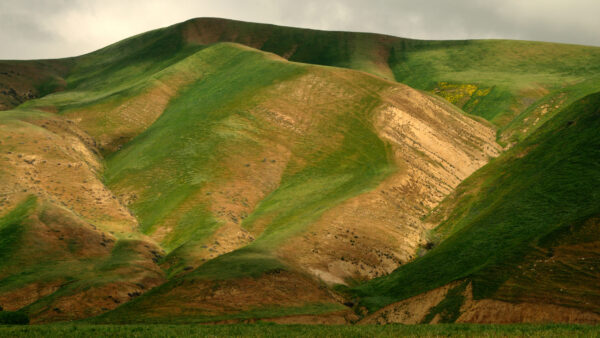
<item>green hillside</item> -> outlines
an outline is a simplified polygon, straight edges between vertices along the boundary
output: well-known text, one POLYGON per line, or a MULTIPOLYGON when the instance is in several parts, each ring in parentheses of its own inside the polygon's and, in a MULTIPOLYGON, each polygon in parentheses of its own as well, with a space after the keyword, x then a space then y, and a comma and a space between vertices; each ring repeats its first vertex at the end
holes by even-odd
MULTIPOLYGON (((137 191, 136 183, 142 187, 138 202, 133 205, 144 232, 151 234, 157 230, 156 226, 168 216, 178 219, 173 233, 164 240, 163 245, 168 251, 176 249, 183 253, 187 244, 199 246, 196 242, 210 235, 211 229, 215 230, 218 222, 208 211, 210 198, 196 196, 209 185, 217 185, 219 180, 228 181, 233 173, 223 167, 223 161, 235 161, 239 167, 248 168, 253 165, 272 164, 271 159, 264 161, 255 154, 269 153, 268 144, 282 137, 281 132, 253 111, 264 99, 260 95, 262 89, 291 77, 297 77, 308 71, 304 66, 267 60, 263 54, 227 45, 215 45, 194 56, 211 67, 204 72, 205 78, 185 90, 180 97, 172 101, 158 121, 119 152, 108 159, 107 183, 118 191, 124 185, 137 191), (193 203, 184 214, 178 206, 193 203), (203 102, 199 107, 195 102, 203 102)), ((385 174, 387 166, 385 147, 380 143, 380 151, 364 150, 360 146, 371 147, 380 141, 357 121, 350 134, 357 139, 345 140, 340 153, 336 150, 330 155, 325 155, 327 144, 320 145, 312 142, 305 145, 302 140, 297 140, 297 145, 289 144, 296 156, 307 156, 306 161, 314 164, 308 168, 288 169, 297 173, 283 173, 280 189, 270 195, 244 223, 246 228, 251 229, 253 216, 274 209, 284 217, 301 219, 305 223, 315 216, 315 210, 326 208, 328 200, 337 201, 368 187, 371 179, 385 174), (354 162, 340 168, 338 160, 354 156, 354 162), (308 197, 317 191, 322 194, 322 200, 308 197), (307 178, 319 182, 312 186, 305 184, 307 178), (312 154, 311 146, 322 149, 319 154, 312 154), (310 216, 300 216, 306 211, 310 216)), ((356 107, 347 102, 347 109, 363 106, 369 107, 369 102, 358 101, 356 107)), ((247 264, 250 269, 260 268, 261 264, 247 264)), ((271 228, 277 228, 277 220, 272 220, 271 228)), ((272 237, 281 237, 277 231, 272 237)), ((310 133, 326 132, 315 130, 310 133)))
MULTIPOLYGON (((133 83, 142 75, 165 68, 168 64, 185 57, 201 46, 219 42, 234 42, 277 54, 291 61, 356 69, 437 94, 469 113, 483 117, 501 128, 501 141, 507 144, 518 141, 541 125, 533 119, 523 122, 525 117, 548 101, 550 97, 555 98, 546 109, 542 120, 549 118, 557 110, 594 91, 597 87, 589 88, 585 82, 600 75, 600 48, 575 45, 524 41, 496 40, 472 40, 436 41, 418 40, 366 33, 322 31, 210 18, 198 18, 131 38, 93 53, 77 58, 65 80, 71 89, 86 80, 88 88, 104 81, 112 91, 127 83, 133 83)), ((65 60, 62 65, 71 65, 65 60)))
POLYGON ((279 287, 292 288, 286 284, 293 280, 303 284, 309 269, 289 264, 292 258, 281 252, 281 248, 306 235, 324 213, 350 199, 370 191, 391 174, 401 172, 392 153, 397 145, 382 140, 373 124, 378 108, 386 98, 383 92, 398 85, 362 73, 293 63, 233 44, 215 44, 193 55, 207 65, 202 78, 182 91, 154 124, 107 160, 106 182, 115 192, 134 191, 137 197, 131 206, 140 221, 142 231, 158 240, 167 252, 163 265, 171 278, 169 282, 147 294, 97 319, 101 322, 213 321, 224 319, 339 313, 349 310, 327 297, 309 301, 321 288, 316 285, 305 285, 304 296, 298 295, 290 303, 260 304, 210 305, 188 301, 188 297, 205 297, 206 287, 228 294, 232 284, 248 283, 242 294, 253 293, 259 297, 272 291, 254 282, 285 276, 279 287), (238 242, 227 248, 222 241, 232 241, 223 235, 223 231, 235 231, 238 242), (292 127, 287 120, 301 118, 302 123, 292 127), (272 120, 275 111, 281 117, 272 120), (174 316, 175 308, 183 314, 174 316))
MULTIPOLYGON (((598 243, 598 237, 595 233, 598 227, 600 179, 600 138, 598 134, 600 111, 600 93, 588 96, 566 107, 523 141, 481 169, 466 180, 442 203, 430 218, 442 221, 436 231, 440 243, 424 256, 398 269, 388 276, 376 279, 355 289, 370 310, 441 286, 456 280, 467 279, 473 282, 473 296, 477 299, 495 297, 501 299, 507 298, 499 288, 511 278, 522 273, 519 269, 531 258, 552 257, 553 247, 568 244, 598 243)), ((591 281, 598 277, 598 272, 588 266, 598 264, 598 252, 581 250, 567 253, 577 266, 567 266, 559 264, 554 272, 550 269, 521 282, 516 288, 532 291, 537 289, 537 300, 581 306, 589 300, 598 298, 598 287, 591 281), (557 279, 556 287, 569 288, 571 302, 552 295, 558 291, 553 288, 542 290, 538 279, 557 279), (582 263, 586 258, 592 261, 582 263)), ((598 302, 591 301, 590 309, 599 313, 598 302)), ((519 301, 519 296, 513 294, 512 301, 519 301)))
POLYGON ((448 305, 455 310, 465 290, 472 287, 474 298, 564 306, 599 314, 598 265, 599 165, 600 48, 535 42, 494 40, 426 41, 364 33, 319 31, 202 17, 135 36, 89 54, 58 60, 0 62, 0 221, 0 307, 26 312, 34 323, 90 318, 91 323, 177 323, 257 320, 351 323, 381 307, 455 282, 465 280, 426 316, 430 321, 448 305))
POLYGON ((499 141, 504 145, 512 145, 522 140, 551 118, 561 109, 581 98, 597 91, 599 81, 597 63, 598 57, 597 48, 516 41, 470 41, 463 45, 426 49, 407 53, 406 60, 394 69, 397 79, 414 87, 428 90, 441 96, 469 113, 483 117, 498 126, 499 141))
MULTIPOLYGON (((526 110, 539 106, 546 97, 567 93, 546 110, 553 112, 592 92, 581 83, 600 75, 600 48, 595 47, 524 41, 486 40, 426 41, 363 33, 319 31, 207 18, 199 18, 180 24, 188 41, 199 43, 229 41, 241 43, 280 55, 293 61, 357 69, 438 94, 469 113, 483 117, 498 126, 504 128, 526 110)), ((501 131, 508 134, 502 141, 508 142, 521 140, 510 131, 501 131)), ((533 120, 529 124, 528 132, 534 131, 533 120)))
MULTIPOLYGON (((330 315, 342 319, 350 312, 307 274, 310 269, 292 264, 295 257, 282 251, 307 233, 324 213, 374 189, 391 175, 404 175, 405 168, 429 159, 400 138, 385 140, 378 124, 385 109, 411 110, 414 122, 431 121, 437 138, 455 148, 458 155, 479 165, 487 160, 482 149, 491 145, 490 129, 461 115, 458 110, 404 86, 356 71, 289 62, 276 56, 236 44, 219 43, 208 46, 188 46, 178 43, 174 29, 165 29, 125 41, 72 61, 64 91, 26 102, 15 110, 3 112, 6 143, 6 175, 21 194, 9 194, 8 209, 33 190, 54 212, 48 215, 40 210, 43 224, 27 233, 32 238, 45 231, 57 233, 48 250, 62 241, 74 244, 56 252, 69 257, 57 265, 53 253, 34 263, 30 247, 14 247, 13 256, 32 257, 6 270, 3 290, 11 307, 24 309, 38 321, 90 316, 135 298, 162 280, 157 264, 171 281, 133 303, 152 311, 150 304, 168 304, 179 309, 188 305, 189 297, 175 296, 184 282, 201 288, 220 279, 229 281, 223 287, 226 292, 237 283, 268 283, 283 278, 281 299, 244 304, 233 312, 224 302, 217 305, 223 309, 202 316, 190 305, 197 318, 244 318, 259 315, 330 315), (15 303, 14 293, 25 291, 18 286, 44 282, 45 291, 26 304, 15 303), (94 257, 77 257, 80 241, 94 243, 94 257), (73 228, 61 228, 65 220, 95 230, 80 237, 73 228), (24 181, 12 173, 32 165, 32 179, 24 181), (417 104, 427 104, 441 115, 429 118, 417 104), (399 147, 412 156, 411 162, 398 162, 399 147), (306 298, 291 297, 293 288, 302 286, 306 298), (75 301, 84 295, 90 300, 88 304, 75 301), (66 162, 78 172, 62 169, 66 162), (453 136, 462 127, 471 128, 459 135, 453 136), (155 59, 146 56, 161 52, 155 59)), ((335 243, 355 267, 362 266, 363 255, 370 253, 355 249, 354 240, 335 243)), ((378 249, 387 256, 395 244, 390 236, 372 237, 365 228, 365 239, 385 245, 378 249)), ((329 233, 314 229, 310 245, 329 233)), ((261 284, 253 292, 260 296, 271 291, 261 284)), ((110 318, 130 318, 116 311, 110 318)), ((426 147, 433 154, 441 149, 426 147)))

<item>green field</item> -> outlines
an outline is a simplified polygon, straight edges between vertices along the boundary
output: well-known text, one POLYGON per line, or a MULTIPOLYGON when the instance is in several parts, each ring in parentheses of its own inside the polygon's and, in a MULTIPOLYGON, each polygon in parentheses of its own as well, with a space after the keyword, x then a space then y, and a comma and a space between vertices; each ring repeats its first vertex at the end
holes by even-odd
POLYGON ((387 325, 383 326, 371 325, 340 326, 324 325, 288 325, 264 324, 211 325, 207 326, 197 325, 85 325, 56 324, 51 325, 20 327, 14 326, 0 327, 0 335, 4 337, 156 337, 209 337, 213 336, 258 337, 390 337, 438 337, 442 336, 463 337, 505 337, 509 336, 532 337, 595 337, 600 335, 600 330, 597 326, 549 324, 545 325, 470 325, 464 324, 442 325, 387 325))

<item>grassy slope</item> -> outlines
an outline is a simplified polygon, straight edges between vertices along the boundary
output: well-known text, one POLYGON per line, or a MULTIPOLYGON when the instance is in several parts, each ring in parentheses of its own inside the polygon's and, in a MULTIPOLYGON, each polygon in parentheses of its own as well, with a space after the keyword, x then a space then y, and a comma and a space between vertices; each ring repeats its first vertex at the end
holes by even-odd
MULTIPOLYGON (((95 53, 79 58, 66 79, 67 87, 65 91, 27 102, 20 107, 20 111, 37 109, 52 110, 64 115, 82 109, 98 107, 108 102, 124 102, 150 85, 165 72, 185 72, 191 69, 204 76, 172 102, 161 119, 108 161, 107 182, 112 185, 130 179, 152 187, 134 208, 140 220, 143 232, 152 233, 154 224, 208 181, 227 178, 227 172, 222 170, 217 160, 226 155, 234 158, 236 150, 246 152, 257 146, 254 134, 268 133, 258 120, 252 126, 252 116, 243 110, 252 109, 260 99, 254 96, 262 89, 282 80, 306 73, 306 66, 270 60, 263 54, 227 45, 217 45, 205 50, 201 46, 182 46, 177 29, 166 29, 122 42, 95 53), (163 173, 146 182, 139 172, 154 169, 163 173), (224 139, 231 143, 223 149, 218 146, 224 139), (181 136, 177 138, 162 137, 173 134, 181 136), (223 127, 232 129, 223 135, 223 127), (159 199, 146 197, 160 195, 159 199), (196 105, 200 99, 204 105, 196 105)), ((312 141, 292 150, 313 164, 291 169, 280 188, 261 206, 262 213, 272 213, 277 210, 276 224, 251 248, 237 252, 209 265, 194 275, 223 278, 226 270, 232 277, 252 275, 283 266, 268 252, 275 245, 306 225, 328 207, 373 185, 389 171, 385 146, 365 123, 366 116, 340 120, 348 112, 336 111, 339 116, 335 123, 345 124, 352 138, 346 139, 339 149, 323 149, 312 141), (355 160, 339 167, 339 161, 349 156, 355 160), (314 178, 314 184, 306 185, 306 178, 314 178), (313 199, 317 191, 321 193, 319 199, 313 199)), ((196 209, 182 219, 174 233, 163 244, 170 252, 186 243, 193 248, 220 224, 198 204, 196 209)), ((70 280, 89 279, 96 268, 80 269, 74 260, 69 262, 73 269, 65 270, 63 265, 50 267, 43 264, 28 270, 28 278, 4 280, 7 288, 19 281, 50 280, 62 277, 70 280)), ((345 106, 346 110, 368 111, 378 101, 373 97, 366 97, 345 106)), ((90 287, 84 282, 78 282, 31 307, 38 309, 59 295, 90 287)), ((314 130, 315 134, 328 132, 324 130, 314 130)), ((321 113, 330 113, 324 108, 321 113)))
MULTIPOLYGON (((215 176, 224 175, 216 169, 218 159, 224 155, 217 146, 230 135, 221 135, 213 131, 231 117, 243 113, 236 110, 252 98, 254 91, 272 83, 276 79, 280 80, 301 73, 299 67, 278 67, 275 62, 275 67, 264 66, 264 56, 224 45, 220 45, 201 52, 195 57, 207 65, 206 73, 210 75, 199 81, 173 101, 158 121, 127 145, 122 151, 108 158, 108 170, 105 175, 109 186, 128 179, 141 184, 148 184, 152 187, 135 207, 136 212, 141 222, 143 231, 151 232, 156 223, 185 199, 190 194, 215 176), (139 177, 141 172, 157 172, 161 173, 151 177, 139 177)), ((239 125, 241 140, 247 139, 243 129, 253 127, 239 125)))
MULTIPOLYGON (((221 43, 202 51, 200 55, 214 70, 207 70, 208 75, 186 89, 179 98, 173 100, 160 119, 145 132, 108 160, 107 183, 117 186, 123 182, 148 187, 133 206, 145 232, 152 233, 165 217, 178 213, 178 207, 197 198, 196 194, 209 182, 225 181, 231 178, 220 162, 225 158, 243 159, 248 152, 260 152, 261 140, 280 138, 280 132, 252 110, 264 99, 260 94, 263 89, 278 82, 307 73, 307 66, 268 59, 264 54, 221 43), (163 135, 179 135, 167 138, 163 135)), ((328 128, 348 130, 340 148, 326 139, 304 139, 290 145, 294 154, 308 165, 292 166, 284 173, 278 188, 272 192, 244 222, 244 227, 251 229, 256 220, 266 215, 271 220, 268 228, 250 246, 210 261, 192 273, 190 278, 221 279, 253 275, 283 267, 272 255, 272 250, 283 240, 301 230, 328 208, 370 187, 390 172, 385 145, 367 125, 369 109, 377 102, 375 97, 366 96, 353 103, 350 99, 344 108, 356 116, 349 118, 343 111, 331 112, 332 116, 339 115, 330 125, 315 125, 314 134, 326 134, 328 128)), ((180 220, 173 234, 163 242, 166 249, 180 254, 187 247, 197 247, 219 225, 214 215, 202 211, 210 207, 199 200, 187 215, 177 215, 180 220)), ((321 113, 326 113, 328 108, 324 107, 321 113)))
POLYGON ((7 264, 15 248, 18 247, 20 241, 24 230, 26 219, 31 211, 31 209, 35 207, 36 197, 32 196, 22 202, 14 209, 0 219, 0 261, 1 259, 0 268, 7 264))
MULTIPOLYGON (((539 105, 544 96, 564 90, 569 92, 568 99, 560 105, 564 106, 592 92, 578 85, 583 81, 600 75, 600 48, 595 47, 524 41, 486 40, 429 41, 408 39, 375 34, 320 31, 208 18, 199 18, 180 24, 183 29, 201 33, 201 37, 191 41, 230 41, 244 44, 280 55, 295 61, 356 69, 407 84, 412 87, 434 92, 472 114, 483 117, 500 127, 505 127, 529 107, 539 105)), ((506 138, 506 142, 516 140, 506 138)))
MULTIPOLYGON (((396 80, 416 88, 434 92, 467 112, 490 120, 506 134, 501 140, 507 143, 520 140, 536 128, 529 123, 526 133, 515 133, 516 124, 523 124, 525 110, 533 110, 544 102, 545 98, 567 92, 566 100, 559 100, 559 109, 598 89, 597 81, 591 88, 582 83, 591 78, 600 76, 600 48, 574 45, 521 41, 497 40, 474 40, 436 41, 416 40, 366 33, 321 31, 209 18, 199 18, 134 37, 94 53, 74 59, 76 65, 66 79, 69 89, 86 81, 88 87, 103 84, 102 88, 111 88, 110 99, 117 100, 120 86, 163 68, 168 64, 187 55, 203 45, 218 42, 236 42, 280 55, 292 61, 356 69, 368 72, 384 78, 396 80)), ((86 93, 87 100, 78 100, 79 104, 94 98, 108 98, 108 93, 93 95, 86 93)))
MULTIPOLYGON (((159 29, 134 37, 119 42, 89 54, 77 57, 57 60, 27 61, 3 61, 0 65, 0 69, 12 76, 4 81, 7 87, 14 87, 23 91, 19 86, 33 82, 29 86, 35 95, 26 99, 41 98, 27 102, 21 107, 56 107, 61 112, 104 101, 112 101, 125 100, 140 90, 143 82, 147 82, 149 77, 202 47, 197 46, 186 49, 181 32, 181 28, 173 27, 166 29, 159 29), (30 78, 23 79, 27 74, 30 78), (13 72, 23 76, 18 77, 13 72)), ((14 102, 6 107, 10 108, 22 102, 14 102)))
MULTIPOLYGON (((145 243, 136 239, 114 241, 109 234, 97 230, 82 217, 42 195, 40 196, 30 195, 0 218, 0 284, 1 304, 6 309, 12 309, 17 303, 19 308, 26 306, 22 310, 33 316, 47 316, 47 311, 54 312, 50 315, 66 320, 76 318, 82 313, 62 311, 69 306, 64 300, 90 290, 110 284, 130 284, 134 282, 143 283, 148 287, 159 274, 157 265, 153 273, 147 274, 143 272, 151 261, 139 247, 145 243), (36 292, 31 291, 32 286, 36 292)), ((11 118, 18 122, 24 115, 31 119, 25 111, 15 111, 17 114, 11 118)), ((2 123, 11 123, 10 113, 2 112, 2 123)), ((84 310, 95 315, 102 305, 84 310)), ((98 302, 97 295, 87 297, 88 303, 98 302)), ((30 135, 34 137, 33 125, 29 124, 30 135)), ((22 122, 21 129, 28 124, 22 122)), ((107 298, 106 293, 100 298, 107 298)), ((9 199, 14 197, 8 194, 9 199)))
MULTIPOLYGON (((230 22, 229 32, 242 32, 235 41, 265 36, 257 45, 261 49, 278 53, 292 60, 359 69, 386 77, 392 73, 395 78, 419 88, 434 91, 468 111, 488 119, 505 129, 522 130, 529 104, 537 106, 566 90, 574 93, 557 105, 562 107, 598 88, 595 81, 582 82, 584 78, 597 73, 598 48, 512 41, 477 41, 433 42, 399 39, 368 34, 324 32, 242 23, 230 22), (450 97, 466 85, 473 85, 486 94, 463 102, 450 97), (440 82, 447 82, 449 86, 441 88, 440 82)), ((143 169, 159 168, 153 187, 166 196, 156 200, 144 199, 133 207, 141 218, 144 231, 151 232, 156 222, 215 174, 215 167, 211 169, 210 156, 194 149, 213 149, 220 136, 206 137, 193 133, 210 130, 211 123, 229 117, 246 117, 243 111, 233 112, 227 108, 239 106, 248 97, 247 93, 268 85, 282 74, 297 76, 304 71, 298 66, 288 66, 275 70, 263 68, 257 60, 236 64, 235 58, 225 60, 214 54, 214 64, 200 70, 209 72, 219 67, 219 62, 234 62, 223 67, 241 67, 243 74, 224 73, 196 83, 183 95, 172 103, 164 116, 152 128, 153 134, 142 134, 121 152, 110 158, 107 178, 109 183, 116 184, 127 177, 132 178, 143 169), (184 114, 200 98, 210 103, 205 107, 195 107, 201 115, 184 114), (157 136, 172 133, 183 136, 170 142, 157 142, 157 136), (198 124, 201 128, 192 132, 182 128, 186 126, 182 121, 198 124), (215 108, 215 97, 229 102, 229 106, 215 108), (162 161, 166 155, 174 155, 174 162, 162 161), (183 157, 192 157, 194 161, 179 161, 183 157), (231 93, 233 86, 240 89, 231 93)), ((357 120, 348 126, 357 139, 348 139, 339 153, 315 154, 316 165, 285 176, 280 188, 271 194, 243 224, 251 230, 256 219, 277 210, 273 224, 251 248, 226 255, 196 271, 195 275, 211 278, 226 271, 233 276, 257 267, 256 262, 268 262, 265 269, 280 268, 281 264, 265 253, 282 238, 286 237, 329 205, 369 187, 388 171, 383 145, 378 145, 373 152, 371 139, 374 135, 357 120), (339 157, 355 154, 359 160, 337 172, 332 169, 339 157), (310 185, 304 185, 307 177, 320 177, 310 185), (308 199, 324 190, 328 191, 317 200, 308 199)), ((204 46, 188 45, 183 34, 184 24, 141 35, 77 59, 71 71, 65 78, 67 91, 25 103, 22 108, 54 107, 62 114, 105 103, 116 104, 125 102, 159 80, 161 72, 176 68, 184 71, 189 69, 184 61, 203 51, 204 46)), ((181 222, 180 235, 169 238, 165 246, 171 250, 182 246, 188 238, 201 239, 216 227, 216 222, 201 207, 187 218, 190 222, 181 222), (194 230, 198 222, 207 227, 208 233, 194 230)), ((446 279, 453 279, 465 273, 453 271, 444 275, 446 279)), ((498 279, 485 280, 485 275, 479 285, 494 284, 498 279)), ((527 132, 520 132, 518 138, 522 139, 536 129, 531 127, 527 132)), ((398 297, 398 290, 394 290, 384 302, 398 297)), ((233 39, 224 34, 219 39, 233 39)), ((137 184, 147 183, 140 177, 137 184)))
POLYGON ((540 239, 550 236, 559 229, 569 232, 571 226, 594 216, 600 212, 600 161, 600 140, 598 136, 599 120, 600 94, 592 94, 564 109, 522 142, 469 177, 442 205, 450 212, 437 230, 448 237, 426 255, 400 268, 387 277, 376 279, 355 289, 363 298, 364 304, 373 309, 443 285, 454 280, 468 278, 473 281, 474 298, 492 297, 499 286, 513 274, 517 264, 535 247, 540 239))
MULTIPOLYGON (((524 41, 484 40, 473 41, 439 42, 421 42, 418 47, 412 47, 401 53, 395 53, 395 58, 389 61, 397 80, 413 87, 432 91, 460 107, 469 113, 483 117, 501 127, 501 133, 513 134, 518 120, 521 124, 531 111, 547 101, 546 97, 556 96, 563 92, 567 95, 549 109, 546 119, 552 117, 552 113, 582 97, 600 89, 598 78, 600 74, 600 48, 524 41)), ((530 124, 528 131, 517 136, 501 138, 507 142, 519 141, 536 129, 530 124)))
POLYGON ((161 102, 153 102, 153 96, 160 94, 170 96, 164 92, 176 92, 180 86, 185 84, 187 77, 197 76, 194 70, 181 61, 204 47, 185 44, 179 28, 174 27, 166 29, 161 29, 124 40, 92 53, 69 59, 69 71, 64 77, 64 90, 41 98, 25 102, 18 108, 40 109, 57 113, 67 118, 80 121, 80 127, 97 140, 99 149, 104 155, 114 151, 153 122, 152 116, 160 113, 148 114, 146 110, 153 110, 152 106, 161 107, 161 102), (130 110, 124 109, 145 95, 146 107, 133 105, 130 110), (120 144, 106 144, 105 138, 114 139, 120 144), (172 79, 176 74, 181 74, 178 79, 172 79))
MULTIPOLYGON (((387 41, 390 37, 375 34, 346 32, 332 32, 263 24, 213 18, 200 18, 187 21, 175 26, 182 27, 188 41, 195 43, 235 42, 279 55, 291 61, 363 70, 384 78, 392 80, 393 76, 387 64, 387 50, 382 48, 381 41, 387 41)), ((391 38, 401 41, 407 40, 400 38, 391 38)))
MULTIPOLYGON (((0 271, 5 277, 0 282, 0 291, 7 294, 36 282, 41 293, 59 283, 60 289, 28 306, 27 312, 34 314, 61 307, 55 304, 63 299, 110 284, 131 284, 136 281, 139 285, 152 286, 154 276, 138 274, 152 264, 141 241, 122 239, 115 244, 110 234, 101 237, 99 232, 85 229, 90 226, 85 220, 59 209, 49 201, 40 201, 42 206, 36 215, 37 223, 35 231, 43 230, 42 235, 20 227, 10 232, 10 236, 2 236, 11 243, 2 243, 3 252, 12 258, 12 264, 5 264, 0 271), (24 247, 18 244, 15 236, 20 235, 35 240, 35 247, 24 247), (46 231, 57 235, 53 236, 44 235, 46 231), (55 210, 49 214, 45 210, 55 210)), ((50 74, 60 82, 62 91, 26 102, 13 111, 1 112, 2 123, 9 125, 15 123, 25 132, 35 136, 40 129, 36 124, 52 115, 35 109, 47 110, 65 115, 72 111, 107 104, 117 104, 125 102, 159 81, 165 70, 201 48, 197 46, 186 49, 177 30, 159 30, 133 42, 125 41, 85 56, 49 62, 7 62, 1 65, 21 72, 55 67, 50 74)), ((57 311, 54 316, 70 319, 82 315, 77 313, 61 313, 57 311)), ((33 150, 18 148, 4 150, 28 154, 33 150)), ((72 161, 69 153, 58 157, 59 161, 72 161)), ((100 302, 90 308, 92 314, 104 306, 100 302)), ((6 232, 17 226, 12 223, 1 229, 6 232)), ((101 126, 101 132, 110 132, 112 126, 101 126)), ((122 237, 137 238, 139 234, 135 232, 122 237)), ((88 297, 90 304, 99 300, 94 296, 88 297)), ((153 243, 148 248, 158 249, 153 243)), ((55 136, 52 131, 47 131, 48 135, 55 136)), ((80 184, 85 187, 84 179, 80 184)), ((39 140, 28 140, 37 143, 39 140)), ((2 198, 13 198, 9 195, 2 198)), ((13 212, 4 217, 10 217, 13 212)), ((47 76, 42 72, 40 76, 47 76)))
MULTIPOLYGON (((204 76, 181 92, 153 125, 107 160, 106 182, 116 191, 130 189, 138 195, 132 206, 146 234, 159 234, 165 228, 173 230, 161 242, 169 253, 166 262, 180 260, 175 266, 170 265, 172 279, 160 287, 98 319, 104 323, 126 319, 138 322, 192 321, 213 321, 228 318, 249 318, 256 316, 317 313, 339 309, 328 304, 311 305, 299 308, 261 308, 233 314, 217 315, 208 311, 188 317, 167 312, 157 314, 158 308, 174 306, 169 294, 208 281, 219 281, 264 275, 290 269, 273 254, 282 242, 300 234, 325 211, 345 200, 371 189, 396 168, 388 157, 388 146, 378 138, 372 126, 372 111, 380 102, 377 93, 391 85, 387 82, 359 73, 286 62, 256 51, 229 44, 215 44, 192 55, 205 63, 204 76), (209 260, 182 277, 176 274, 197 267, 198 261, 193 253, 204 251, 222 219, 211 210, 212 196, 223 192, 215 190, 238 178, 237 167, 250 167, 272 162, 260 154, 274 141, 291 155, 275 188, 244 218, 242 226, 258 236, 251 244, 209 260), (308 131, 300 136, 267 119, 265 109, 281 110, 285 114, 299 105, 302 112, 297 128, 309 123, 308 131), (319 81, 333 85, 332 92, 321 102, 318 95, 302 92, 323 84, 319 81), (294 83, 292 92, 277 92, 285 104, 267 109, 274 98, 274 90, 281 90, 294 83), (310 83, 301 82, 306 78, 317 79, 310 83), (310 102, 304 107, 299 96, 310 102)), ((176 300, 182 312, 189 311, 185 300, 176 300)))
POLYGON ((600 264, 600 213, 590 217, 583 217, 579 220, 568 225, 562 226, 540 239, 534 248, 511 273, 510 278, 492 295, 496 299, 511 302, 550 303, 592 311, 599 312, 600 296, 600 286, 597 282, 600 277, 600 272, 597 268, 600 264))

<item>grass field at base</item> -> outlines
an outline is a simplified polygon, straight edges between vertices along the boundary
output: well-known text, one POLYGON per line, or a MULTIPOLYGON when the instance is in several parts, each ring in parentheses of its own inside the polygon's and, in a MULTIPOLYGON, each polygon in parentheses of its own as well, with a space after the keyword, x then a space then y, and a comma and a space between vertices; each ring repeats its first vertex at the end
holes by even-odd
POLYGON ((467 324, 409 325, 304 325, 262 324, 206 325, 71 325, 65 324, 18 326, 0 326, 0 336, 5 337, 181 337, 207 337, 220 336, 255 337, 432 337, 450 336, 455 337, 505 337, 509 336, 532 337, 600 337, 600 326, 557 324, 515 324, 493 325, 467 324))

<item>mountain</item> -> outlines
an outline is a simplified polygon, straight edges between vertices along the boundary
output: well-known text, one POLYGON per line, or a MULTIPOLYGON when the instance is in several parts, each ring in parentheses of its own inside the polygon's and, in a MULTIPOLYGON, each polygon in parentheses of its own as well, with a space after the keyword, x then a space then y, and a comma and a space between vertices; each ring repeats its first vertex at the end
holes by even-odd
MULTIPOLYGON (((541 313, 565 313, 564 308, 579 312, 567 318, 548 314, 547 321, 597 322, 595 269, 598 251, 595 236, 598 174, 596 125, 600 48, 521 41, 420 41, 366 33, 328 32, 214 19, 196 19, 136 36, 89 54, 60 60, 0 61, 0 180, 0 256, 0 304, 5 310, 26 312, 34 323, 79 319, 105 323, 200 322, 255 320, 302 322, 407 321, 389 314, 418 297, 429 299, 420 318, 485 322, 494 307, 533 303, 541 313), (540 273, 528 273, 541 258, 553 261, 540 273), (547 287, 531 290, 531 280, 547 287), (564 274, 575 276, 565 285, 564 274)), ((517 321, 506 310, 505 321, 517 321)))

